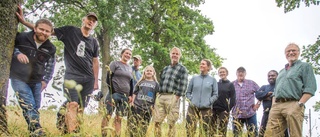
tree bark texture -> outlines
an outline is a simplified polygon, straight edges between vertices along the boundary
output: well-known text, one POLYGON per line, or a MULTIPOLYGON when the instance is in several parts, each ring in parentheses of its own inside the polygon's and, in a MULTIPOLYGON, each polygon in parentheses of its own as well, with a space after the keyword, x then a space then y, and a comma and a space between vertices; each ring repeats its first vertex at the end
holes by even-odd
POLYGON ((8 82, 10 71, 11 60, 13 51, 15 37, 17 32, 17 26, 18 22, 15 14, 19 0, 1 0, 0 3, 0 57, 0 136, 4 136, 9 134, 8 133, 7 120, 5 107, 6 103, 7 94, 8 82))

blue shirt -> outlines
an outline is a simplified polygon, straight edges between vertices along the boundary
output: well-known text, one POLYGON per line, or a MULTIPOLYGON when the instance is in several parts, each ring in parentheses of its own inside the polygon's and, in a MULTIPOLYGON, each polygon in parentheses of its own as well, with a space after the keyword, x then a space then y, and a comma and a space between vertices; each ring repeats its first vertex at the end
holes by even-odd
POLYGON ((133 86, 135 86, 137 82, 141 79, 142 75, 140 71, 138 70, 140 69, 136 69, 133 65, 132 67, 132 71, 133 81, 133 86))

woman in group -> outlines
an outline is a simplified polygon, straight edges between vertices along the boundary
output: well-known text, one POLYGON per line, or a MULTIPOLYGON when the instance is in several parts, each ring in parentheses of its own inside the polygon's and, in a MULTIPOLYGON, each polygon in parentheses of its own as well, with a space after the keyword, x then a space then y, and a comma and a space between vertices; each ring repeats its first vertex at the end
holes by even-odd
POLYGON ((189 105, 186 119, 187 121, 186 127, 187 129, 187 136, 190 137, 189 136, 193 137, 195 132, 196 132, 197 123, 199 120, 200 124, 200 135, 209 136, 213 135, 212 134, 212 106, 218 97, 218 88, 216 79, 214 77, 210 76, 209 72, 212 68, 212 64, 210 60, 206 59, 203 59, 200 64, 200 70, 201 74, 193 77, 192 78, 189 83, 187 91, 186 96, 189 101, 189 105))
POLYGON ((109 90, 108 94, 107 94, 105 103, 106 105, 107 113, 103 118, 101 128, 102 132, 102 136, 107 136, 107 130, 106 128, 110 119, 114 109, 116 108, 116 116, 114 122, 115 129, 116 133, 116 137, 121 135, 121 121, 122 117, 127 115, 129 110, 129 102, 130 104, 133 89, 132 70, 131 66, 128 63, 131 58, 132 54, 132 52, 130 49, 126 48, 121 51, 121 60, 119 61, 114 61, 110 63, 109 68, 110 69, 107 75, 107 85, 108 83, 109 90))
POLYGON ((143 74, 142 78, 139 80, 135 86, 133 93, 133 100, 131 104, 132 108, 132 114, 129 118, 129 123, 131 128, 130 135, 131 137, 135 136, 139 137, 146 136, 147 129, 152 115, 152 110, 153 110, 156 98, 156 93, 157 93, 159 89, 159 85, 157 81, 156 74, 154 67, 150 66, 147 66, 144 71, 143 74))
POLYGON ((227 127, 229 119, 229 113, 232 108, 235 104, 235 100, 236 98, 235 93, 235 89, 233 83, 232 83, 227 79, 228 73, 228 72, 227 68, 224 67, 220 67, 218 70, 218 74, 220 78, 218 85, 219 96, 216 102, 214 103, 213 108, 213 113, 214 129, 215 135, 221 135, 226 136, 227 131, 227 127))

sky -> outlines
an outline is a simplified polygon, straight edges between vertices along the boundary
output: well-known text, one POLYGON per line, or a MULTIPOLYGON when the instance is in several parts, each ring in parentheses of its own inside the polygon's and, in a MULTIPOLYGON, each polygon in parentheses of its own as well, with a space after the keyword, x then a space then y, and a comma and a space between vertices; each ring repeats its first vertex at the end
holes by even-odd
MULTIPOLYGON (((287 61, 284 54, 284 49, 289 43, 293 42, 299 45, 302 50, 302 45, 314 44, 317 38, 320 34, 320 6, 314 6, 306 7, 303 5, 299 8, 285 14, 282 7, 278 8, 274 0, 242 0, 238 1, 214 0, 206 0, 205 4, 200 7, 201 13, 209 18, 213 21, 215 33, 205 38, 208 44, 217 49, 216 51, 221 57, 226 58, 222 66, 228 68, 229 72, 228 80, 232 81, 236 79, 236 69, 242 65, 247 71, 246 79, 250 79, 254 81, 260 86, 268 84, 267 79, 267 72, 273 69, 279 71, 283 68, 287 61)), ((309 114, 309 108, 313 111, 312 107, 315 103, 315 101, 320 101, 319 94, 320 89, 318 85, 318 89, 314 97, 309 100, 306 104, 306 110, 305 114, 309 114)), ((318 113, 312 113, 312 125, 319 125, 318 113)), ((308 134, 309 127, 304 121, 304 135, 308 134)), ((258 122, 260 122, 262 115, 262 106, 258 112, 258 122)), ((318 84, 320 82, 320 76, 316 76, 318 84)), ((312 136, 319 136, 319 133, 315 132, 312 136)), ((215 75, 216 80, 220 78, 215 75)))
MULTIPOLYGON (((285 14, 283 8, 278 8, 276 5, 275 0, 238 0, 231 1, 225 0, 206 0, 205 4, 199 7, 201 13, 209 18, 213 21, 215 31, 212 35, 205 37, 207 44, 217 49, 216 53, 226 59, 222 65, 230 70, 228 78, 232 81, 236 79, 236 69, 241 66, 245 67, 247 74, 246 78, 254 81, 260 86, 267 84, 267 72, 273 69, 278 71, 282 69, 287 62, 285 58, 284 51, 285 47, 292 42, 298 44, 301 49, 303 45, 314 44, 320 32, 320 6, 316 6, 304 7, 304 5, 297 9, 285 14)), ((319 85, 316 95, 307 102, 306 107, 306 115, 309 109, 313 111, 312 106, 316 101, 320 101, 319 94, 319 85)), ((319 119, 317 118, 320 114, 312 112, 312 125, 319 125, 319 119)), ((49 87, 45 93, 50 93, 56 95, 63 95, 49 87)), ((91 101, 88 109, 92 110, 92 112, 97 105, 95 101, 91 101)), ((8 100, 13 100, 14 98, 11 86, 9 90, 8 100)), ((304 135, 308 134, 309 127, 305 121, 304 124, 304 135)), ((262 115, 262 106, 258 112, 258 121, 260 122, 262 115)), ((59 104, 65 100, 63 99, 59 99, 55 104, 59 104)), ((320 81, 320 76, 316 76, 318 84, 320 81)), ((313 136, 318 135, 319 137, 320 133, 314 132, 313 136)), ((45 105, 49 103, 43 100, 42 104, 45 105)), ((220 78, 215 75, 216 80, 220 78)))

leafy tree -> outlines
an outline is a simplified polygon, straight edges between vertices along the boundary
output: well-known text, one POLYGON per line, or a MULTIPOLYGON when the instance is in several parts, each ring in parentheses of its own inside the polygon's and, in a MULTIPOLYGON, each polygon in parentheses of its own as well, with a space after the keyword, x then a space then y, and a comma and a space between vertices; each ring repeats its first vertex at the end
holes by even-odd
POLYGON ((52 1, 42 0, 28 0, 25 5, 26 9, 29 9, 28 14, 38 10, 38 16, 49 17, 54 22, 56 27, 64 25, 72 25, 81 26, 81 19, 87 12, 92 11, 98 15, 99 19, 99 24, 94 33, 97 37, 100 44, 102 68, 102 86, 101 90, 105 93, 107 92, 107 87, 105 83, 107 69, 103 69, 107 65, 119 55, 119 50, 123 47, 133 47, 133 54, 140 54, 143 59, 143 66, 153 64, 159 75, 164 66, 170 64, 169 51, 174 46, 181 48, 183 56, 181 61, 187 68, 191 74, 196 73, 201 59, 206 58, 211 59, 215 67, 219 67, 224 59, 215 53, 216 49, 206 44, 204 37, 214 32, 213 22, 201 14, 199 10, 195 8, 204 3, 204 0, 169 0, 165 1, 161 0, 133 0, 129 1, 117 0, 56 0, 52 1))
MULTIPOLYGON (((301 55, 303 59, 304 59, 314 67, 315 73, 319 75, 320 73, 320 65, 319 61, 320 57, 320 46, 319 48, 320 44, 320 36, 318 36, 317 40, 314 44, 310 44, 306 46, 303 46, 302 54, 301 55)), ((316 112, 320 110, 320 101, 317 101, 315 105, 313 106, 316 112)))
POLYGON ((176 0, 166 1, 159 1, 150 0, 139 4, 134 14, 132 15, 130 24, 137 23, 136 29, 131 32, 134 33, 134 52, 141 55, 144 60, 144 64, 153 64, 158 73, 162 70, 164 66, 170 64, 169 51, 174 46, 181 48, 183 57, 181 58, 181 62, 186 66, 190 74, 198 72, 198 65, 202 58, 207 58, 212 60, 215 67, 220 67, 223 59, 215 53, 215 49, 206 44, 204 38, 205 36, 213 33, 213 24, 211 20, 201 14, 200 11, 194 8, 205 2, 203 0, 183 1, 176 0), (144 54, 149 53, 151 54, 144 54))
POLYGON ((10 67, 13 50, 15 37, 17 32, 18 21, 17 20, 15 14, 19 0, 10 0, 8 1, 0 1, 0 33, 0 44, 1 42, 0 51, 1 52, 0 59, 0 112, 0 136, 6 136, 8 135, 8 131, 6 113, 5 107, 6 103, 7 92, 9 75, 10 73, 10 67))
POLYGON ((314 44, 310 44, 306 46, 304 45, 302 49, 302 53, 301 55, 303 59, 304 59, 314 67, 315 73, 316 74, 320 74, 320 65, 319 61, 320 57, 320 48, 319 50, 320 42, 320 36, 318 36, 317 40, 314 44))
POLYGON ((320 1, 318 0, 276 0, 277 5, 278 7, 282 7, 283 5, 284 9, 285 14, 286 13, 291 11, 297 8, 299 8, 301 3, 302 3, 306 4, 304 5, 308 7, 311 5, 319 5, 320 3, 320 1))

